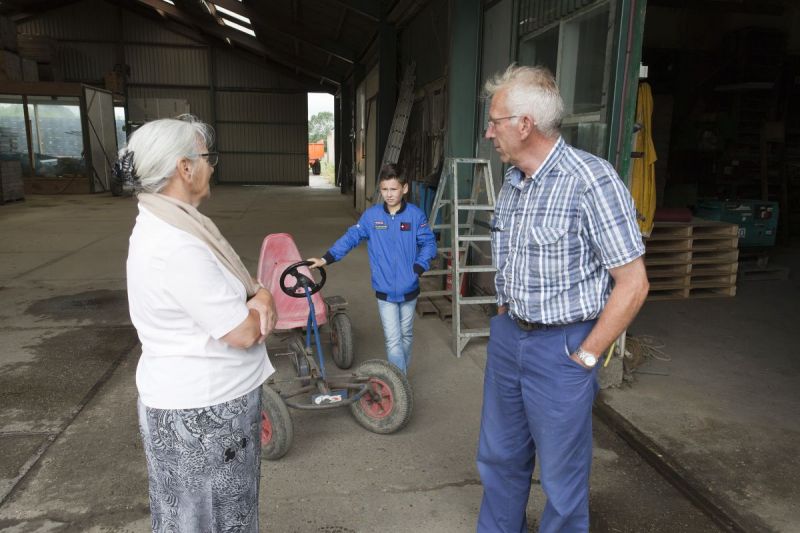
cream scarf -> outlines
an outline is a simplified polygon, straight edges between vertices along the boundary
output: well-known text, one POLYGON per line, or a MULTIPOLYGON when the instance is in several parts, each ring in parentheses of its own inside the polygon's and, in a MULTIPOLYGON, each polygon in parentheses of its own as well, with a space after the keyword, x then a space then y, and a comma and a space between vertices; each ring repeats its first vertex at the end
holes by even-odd
POLYGON ((243 283, 249 297, 254 296, 261 286, 253 280, 240 258, 212 221, 191 205, 166 195, 155 193, 140 193, 138 197, 139 203, 156 216, 165 222, 198 238, 206 244, 223 265, 243 283))

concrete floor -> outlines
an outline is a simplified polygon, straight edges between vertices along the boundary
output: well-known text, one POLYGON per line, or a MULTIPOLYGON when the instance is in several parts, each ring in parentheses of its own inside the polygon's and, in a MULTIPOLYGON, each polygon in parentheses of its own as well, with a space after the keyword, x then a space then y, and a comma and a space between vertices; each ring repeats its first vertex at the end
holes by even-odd
MULTIPOLYGON (((140 350, 127 314, 124 273, 127 239, 136 213, 134 200, 97 196, 32 197, 0 208, 0 406, 0 531, 147 531, 149 526, 146 471, 136 423, 134 371, 140 350)), ((785 348, 797 319, 796 280, 745 285, 735 299, 650 303, 632 328, 664 339, 672 362, 644 365, 658 374, 638 375, 632 385, 603 393, 603 400, 686 465, 696 479, 755 527, 790 532, 799 522, 796 459, 798 362, 785 348)), ((261 530, 279 532, 473 532, 482 493, 474 462, 478 430, 485 345, 472 342, 460 360, 449 354, 449 325, 429 315, 416 321, 411 381, 414 391, 414 415, 405 430, 389 437, 372 434, 359 427, 346 410, 323 413, 294 412, 295 445, 281 461, 262 463, 261 530)), ((319 255, 355 219, 350 200, 331 188, 218 187, 204 208, 254 272, 261 241, 267 233, 291 232, 304 256, 319 255)), ((713 532, 719 529, 601 423, 596 421, 591 499, 593 532, 713 532)), ((383 356, 382 334, 368 280, 367 252, 362 246, 329 270, 325 294, 347 297, 354 326, 356 362, 383 356)), ((537 517, 544 503, 541 489, 534 483, 528 512, 537 517)), ((273 358, 281 377, 292 374, 286 357, 273 358)), ((272 341, 273 354, 282 349, 272 341)))

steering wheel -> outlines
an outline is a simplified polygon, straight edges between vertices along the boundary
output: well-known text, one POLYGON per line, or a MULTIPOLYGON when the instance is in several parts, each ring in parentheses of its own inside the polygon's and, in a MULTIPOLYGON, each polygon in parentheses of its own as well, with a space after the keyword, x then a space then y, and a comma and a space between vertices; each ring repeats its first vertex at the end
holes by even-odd
POLYGON ((321 279, 317 284, 313 279, 297 271, 300 267, 313 265, 311 261, 299 261, 287 267, 281 275, 279 282, 281 290, 290 297, 299 298, 306 298, 304 287, 308 287, 309 293, 313 295, 321 290, 326 281, 326 273, 324 268, 319 268, 321 279), (286 286, 286 277, 290 275, 296 279, 294 286, 286 286))

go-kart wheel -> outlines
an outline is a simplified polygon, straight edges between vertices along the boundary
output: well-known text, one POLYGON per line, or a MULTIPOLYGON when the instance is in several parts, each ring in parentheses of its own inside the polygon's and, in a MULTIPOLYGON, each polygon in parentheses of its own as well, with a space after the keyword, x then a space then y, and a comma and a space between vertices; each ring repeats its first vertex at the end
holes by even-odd
POLYGON ((287 453, 293 442, 293 423, 287 407, 279 394, 267 385, 263 385, 262 390, 261 435, 262 456, 268 460, 278 460, 287 453))
POLYGON ((341 313, 336 313, 330 323, 330 335, 332 346, 332 357, 335 364, 341 369, 347 369, 351 367, 353 362, 353 352, 352 325, 348 315, 341 313))
POLYGON ((310 294, 314 294, 320 291, 325 284, 326 280, 326 273, 323 267, 318 268, 321 278, 319 282, 315 282, 313 278, 300 273, 298 269, 301 267, 313 265, 311 261, 299 261, 287 267, 282 273, 279 279, 279 285, 282 291, 290 297, 299 298, 306 298, 305 288, 307 287, 310 294), (295 283, 291 286, 286 285, 286 280, 287 276, 291 276, 295 278, 295 283))
POLYGON ((368 378, 368 391, 356 402, 350 406, 353 415, 358 423, 372 432, 382 434, 388 434, 398 431, 408 423, 412 412, 413 401, 411 387, 405 375, 394 365, 382 360, 369 360, 358 366, 355 371, 358 376, 368 378))

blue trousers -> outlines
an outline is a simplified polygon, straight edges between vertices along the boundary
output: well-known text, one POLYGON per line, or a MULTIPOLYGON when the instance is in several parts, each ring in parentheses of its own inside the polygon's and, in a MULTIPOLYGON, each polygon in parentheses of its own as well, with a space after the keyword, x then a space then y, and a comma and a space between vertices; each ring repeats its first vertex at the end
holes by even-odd
POLYGON ((384 331, 387 356, 388 361, 398 367, 403 373, 407 374, 411 358, 411 351, 413 340, 413 325, 415 308, 417 299, 396 303, 378 299, 379 314, 384 331))
POLYGON ((584 322, 556 328, 526 332, 520 329, 507 313, 492 318, 485 375, 482 415, 477 464, 484 490, 477 528, 478 533, 524 533, 528 531, 526 512, 536 455, 540 462, 542 488, 547 498, 539 529, 540 533, 589 532, 589 479, 592 455, 592 431, 591 408, 599 386, 596 378, 597 366, 589 371, 569 358, 591 331, 595 321, 584 322))

